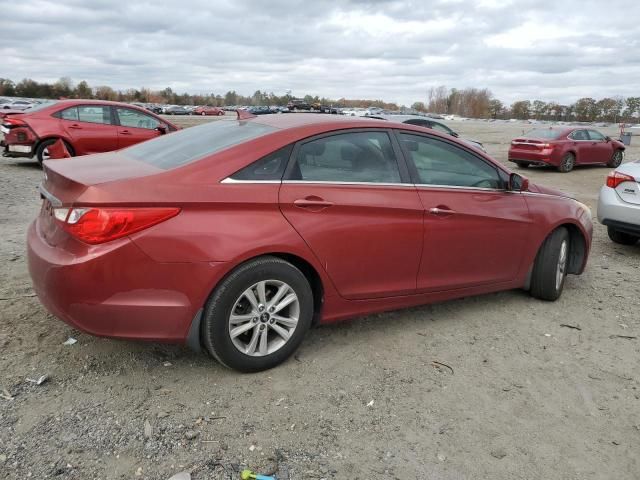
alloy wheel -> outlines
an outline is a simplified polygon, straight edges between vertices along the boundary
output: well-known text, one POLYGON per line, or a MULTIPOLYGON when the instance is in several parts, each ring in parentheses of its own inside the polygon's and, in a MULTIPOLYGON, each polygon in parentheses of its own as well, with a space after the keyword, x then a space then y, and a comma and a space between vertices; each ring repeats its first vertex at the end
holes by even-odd
POLYGON ((566 240, 562 242, 560 249, 556 271, 556 290, 560 290, 561 286, 566 273, 567 258, 568 248, 568 244, 566 240))
POLYGON ((248 356, 257 357, 272 354, 284 346, 292 336, 297 326, 300 313, 300 301, 293 288, 286 283, 278 280, 265 280, 254 284, 243 292, 235 302, 228 320, 228 331, 233 344, 238 350, 248 356))

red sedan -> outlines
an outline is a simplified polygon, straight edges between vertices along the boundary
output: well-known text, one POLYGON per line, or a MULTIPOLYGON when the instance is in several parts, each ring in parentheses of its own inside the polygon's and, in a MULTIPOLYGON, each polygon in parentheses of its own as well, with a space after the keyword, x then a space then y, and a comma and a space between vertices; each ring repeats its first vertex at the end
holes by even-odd
POLYGON ((226 366, 246 372, 272 368, 293 353, 312 324, 507 289, 525 288, 536 298, 554 300, 561 296, 566 274, 580 274, 585 267, 592 239, 591 213, 586 206, 556 191, 532 184, 484 154, 449 135, 406 124, 386 124, 361 117, 334 117, 309 114, 255 116, 239 111, 239 119, 208 123, 102 156, 97 169, 95 158, 73 158, 44 162, 45 179, 40 188, 43 209, 28 230, 28 264, 34 288, 42 303, 54 314, 76 328, 101 336, 179 342, 204 349, 226 366))
POLYGON ((576 165, 601 164, 613 168, 619 167, 623 159, 625 147, 623 143, 606 136, 594 129, 582 127, 574 128, 545 128, 535 129, 520 137, 512 140, 507 159, 522 168, 526 168, 530 165, 548 165, 556 167, 560 172, 570 172, 576 165))
POLYGON ((220 116, 225 115, 225 111, 217 107, 207 106, 199 106, 193 110, 192 115, 201 115, 203 116, 208 115, 220 116))
POLYGON ((47 102, 16 115, 8 115, 3 118, 0 129, 4 135, 1 144, 5 156, 18 157, 36 157, 39 162, 49 158, 48 148, 60 138, 72 156, 78 156, 112 151, 127 147, 178 129, 178 127, 148 111, 129 104, 115 102, 84 100, 64 100, 47 102))

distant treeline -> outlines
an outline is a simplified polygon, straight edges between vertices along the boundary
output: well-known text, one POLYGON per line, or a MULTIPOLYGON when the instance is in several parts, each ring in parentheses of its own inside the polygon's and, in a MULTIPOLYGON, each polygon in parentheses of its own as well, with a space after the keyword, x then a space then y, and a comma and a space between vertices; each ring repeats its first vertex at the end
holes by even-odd
MULTIPOLYGON (((17 83, 9 79, 0 78, 0 96, 51 99, 72 98, 95 99, 128 102, 135 102, 161 104, 226 106, 241 105, 268 106, 272 105, 285 106, 292 98, 299 98, 288 94, 281 96, 257 90, 252 96, 246 96, 239 94, 235 91, 228 91, 224 95, 212 93, 203 95, 179 94, 168 87, 160 91, 154 91, 147 88, 120 90, 116 90, 108 86, 102 86, 92 87, 84 80, 75 85, 70 78, 64 77, 52 84, 28 79, 24 79, 17 83)), ((316 96, 306 95, 302 97, 307 103, 320 103, 324 105, 337 105, 347 107, 366 107, 373 106, 391 110, 398 110, 399 106, 394 103, 388 103, 381 100, 332 99, 316 96)))
MULTIPOLYGON (((530 119, 560 121, 574 121, 637 122, 640 115, 640 97, 616 97, 597 99, 586 97, 567 105, 539 100, 523 100, 507 105, 494 97, 490 90, 474 88, 458 89, 442 86, 429 89, 425 102, 419 101, 412 104, 411 109, 440 114, 450 114, 473 118, 517 119, 524 120, 530 119)), ((64 77, 52 84, 25 78, 17 83, 10 79, 0 78, 0 96, 55 99, 64 98, 79 98, 163 104, 228 106, 237 105, 285 105, 294 97, 289 94, 280 96, 258 90, 251 96, 240 95, 235 91, 227 91, 224 95, 212 93, 203 95, 179 94, 168 87, 160 91, 154 91, 148 88, 116 90, 108 86, 90 87, 86 81, 74 84, 70 78, 64 77)), ((306 95, 301 98, 310 103, 347 107, 378 107, 390 110, 399 110, 406 107, 380 100, 350 99, 332 99, 316 96, 306 95)))

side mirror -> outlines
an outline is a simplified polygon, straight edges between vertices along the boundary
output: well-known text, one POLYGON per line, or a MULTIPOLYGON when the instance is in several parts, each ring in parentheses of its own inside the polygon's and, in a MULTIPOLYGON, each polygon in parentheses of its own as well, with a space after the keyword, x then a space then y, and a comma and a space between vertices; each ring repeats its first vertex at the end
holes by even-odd
POLYGON ((162 135, 163 135, 167 133, 167 127, 164 125, 160 125, 155 129, 162 135))
POLYGON ((521 192, 522 191, 527 191, 529 187, 529 181, 527 178, 520 175, 516 173, 511 173, 509 179, 508 190, 511 191, 521 192))

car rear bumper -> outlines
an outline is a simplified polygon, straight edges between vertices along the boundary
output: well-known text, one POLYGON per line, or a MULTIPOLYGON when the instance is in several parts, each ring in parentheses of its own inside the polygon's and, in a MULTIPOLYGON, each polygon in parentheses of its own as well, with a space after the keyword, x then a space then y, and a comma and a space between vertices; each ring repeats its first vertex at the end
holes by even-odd
POLYGON ((597 214, 598 219, 601 224, 613 227, 619 230, 634 234, 640 233, 640 204, 637 205, 623 201, 612 187, 603 186, 600 191, 597 214), (635 228, 635 232, 627 231, 635 228))
POLYGON ((6 157, 22 157, 31 158, 34 154, 32 145, 20 145, 6 144, 3 140, 0 144, 0 146, 2 149, 2 155, 6 157))
POLYGON ((49 245, 40 233, 36 220, 29 227, 27 237, 28 266, 34 290, 44 306, 54 315, 75 328, 97 336, 185 343, 191 323, 204 304, 211 290, 222 274, 224 264, 204 262, 194 263, 160 263, 153 260, 128 238, 121 239, 101 245, 89 246, 70 238, 60 248, 49 245))
POLYGON ((522 162, 534 165, 546 165, 559 166, 559 159, 554 155, 552 150, 546 150, 538 151, 515 149, 509 149, 508 160, 512 162, 522 162))

